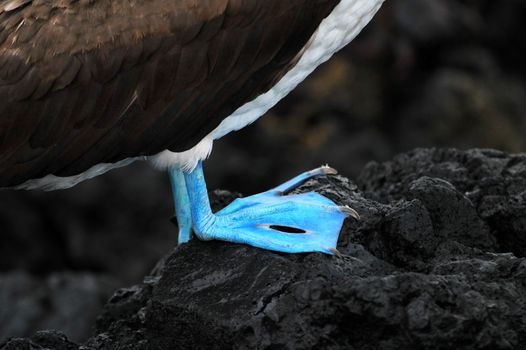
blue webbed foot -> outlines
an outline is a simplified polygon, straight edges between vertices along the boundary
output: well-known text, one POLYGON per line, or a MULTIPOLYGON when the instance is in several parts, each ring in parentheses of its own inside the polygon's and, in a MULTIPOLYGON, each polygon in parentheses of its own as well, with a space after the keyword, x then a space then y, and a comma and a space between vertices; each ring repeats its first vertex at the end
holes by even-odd
POLYGON ((291 180, 271 190, 253 196, 237 199, 224 209, 214 214, 211 211, 208 199, 201 162, 194 171, 184 175, 191 209, 193 229, 198 238, 205 240, 217 239, 231 242, 248 244, 260 248, 289 253, 311 252, 336 253, 336 246, 339 234, 344 221, 347 216, 360 217, 353 209, 337 205, 329 199, 317 193, 285 194, 313 176, 337 173, 332 169, 326 166, 302 174, 291 180))

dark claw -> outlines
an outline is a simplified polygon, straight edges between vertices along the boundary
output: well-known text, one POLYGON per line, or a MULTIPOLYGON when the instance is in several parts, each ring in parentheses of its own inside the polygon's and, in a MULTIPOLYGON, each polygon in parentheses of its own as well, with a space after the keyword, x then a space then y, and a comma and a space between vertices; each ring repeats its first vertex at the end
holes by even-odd
POLYGON ((342 257, 342 254, 335 248, 327 248, 328 250, 329 251, 333 253, 333 255, 335 255, 340 258, 342 257))
POLYGON ((338 173, 339 172, 335 169, 327 165, 323 165, 325 166, 321 166, 320 168, 324 175, 337 175, 338 173))
POLYGON ((353 209, 348 206, 340 206, 339 208, 341 212, 342 212, 348 216, 350 216, 356 219, 357 220, 361 220, 361 218, 357 211, 353 209))

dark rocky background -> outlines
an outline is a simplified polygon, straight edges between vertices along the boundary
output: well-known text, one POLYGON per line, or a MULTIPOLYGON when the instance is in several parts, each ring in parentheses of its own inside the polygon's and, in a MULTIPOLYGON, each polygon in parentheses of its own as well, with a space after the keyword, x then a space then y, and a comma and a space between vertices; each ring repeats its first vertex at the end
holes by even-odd
MULTIPOLYGON (((384 162, 415 147, 493 148, 514 153, 526 152, 526 40, 526 2, 522 0, 389 0, 379 15, 354 43, 332 59, 259 122, 216 143, 212 157, 205 165, 210 188, 224 188, 248 194, 261 191, 307 169, 327 162, 360 185, 358 209, 379 211, 368 215, 356 232, 353 225, 346 232, 342 260, 315 255, 291 257, 239 247, 195 242, 168 258, 168 272, 176 262, 190 268, 196 253, 218 255, 227 272, 235 254, 241 254, 249 272, 259 263, 283 268, 284 289, 280 282, 238 302, 260 301, 265 304, 298 302, 286 310, 276 305, 278 312, 300 315, 285 322, 310 325, 317 338, 300 344, 294 336, 289 344, 334 347, 333 343, 364 348, 366 339, 376 339, 379 347, 388 339, 395 344, 431 346, 440 340, 468 344, 467 336, 479 336, 479 348, 517 348, 524 336, 524 263, 520 258, 525 256, 524 158, 494 153, 473 152, 469 157, 452 151, 423 151, 399 157, 392 165, 366 164, 370 161, 384 162), (309 275, 320 269, 319 299, 324 302, 299 303, 307 284, 318 277, 309 275), (350 299, 372 288, 379 301, 350 299), (293 299, 274 300, 274 294, 293 295, 293 299), (425 164, 435 164, 431 173, 422 170, 425 164), (387 287, 399 290, 396 295, 385 292, 387 287), (350 302, 332 304, 332 297, 350 302), (304 261, 313 271, 305 271, 304 261), (353 324, 363 323, 353 331, 353 324)), ((87 340, 102 306, 116 288, 140 283, 159 258, 170 251, 176 242, 176 228, 168 221, 173 211, 167 177, 143 164, 137 164, 57 193, 0 191, 0 340, 14 336, 28 336, 41 329, 59 329, 75 342, 87 340)), ((162 309, 167 305, 206 322, 220 309, 207 310, 211 314, 195 316, 195 308, 182 308, 184 287, 167 302, 166 287, 178 280, 177 270, 133 289, 133 293, 109 304, 97 327, 95 342, 112 344, 118 331, 131 342, 140 332, 159 332, 160 319, 136 323, 127 330, 115 326, 116 318, 139 317, 147 299, 162 309), (127 303, 136 294, 141 297, 128 308, 127 303)), ((269 329, 282 322, 279 315, 271 317, 247 331, 245 340, 263 334, 271 344, 277 344, 269 329)), ((230 342, 239 325, 216 323, 210 335, 230 342)), ((58 340, 47 332, 35 335, 35 342, 58 340)), ((260 305, 239 304, 242 310, 263 310, 260 305)), ((177 320, 164 320, 175 327, 177 320)))

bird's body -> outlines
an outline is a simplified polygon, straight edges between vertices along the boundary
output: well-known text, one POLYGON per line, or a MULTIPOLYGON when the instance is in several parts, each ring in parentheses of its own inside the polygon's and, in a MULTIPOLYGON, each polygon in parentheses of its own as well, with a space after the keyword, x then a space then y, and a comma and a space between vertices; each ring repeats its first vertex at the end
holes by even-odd
POLYGON ((320 168, 302 175, 273 190, 238 201, 215 215, 210 211, 201 163, 211 151, 214 140, 252 123, 291 91, 317 67, 354 38, 376 13, 383 0, 35 0, 2 0, 0 4, 0 188, 11 187, 22 189, 55 189, 66 188, 137 159, 149 159, 156 167, 170 170, 182 242, 188 240, 191 227, 201 239, 219 239, 287 252, 318 251, 330 253, 334 250, 340 228, 346 215, 359 216, 353 209, 337 206, 331 201, 315 193, 287 197, 283 193, 309 178, 334 173, 331 168, 320 168))
POLYGON ((280 100, 320 64, 355 37, 376 11, 382 0, 252 0, 248 1, 222 0, 205 1, 187 0, 47 1, 7 0, 0 9, 0 187, 38 188, 51 189, 67 187, 139 158, 149 157, 160 168, 175 166, 190 169, 211 152, 213 140, 254 121, 280 100))

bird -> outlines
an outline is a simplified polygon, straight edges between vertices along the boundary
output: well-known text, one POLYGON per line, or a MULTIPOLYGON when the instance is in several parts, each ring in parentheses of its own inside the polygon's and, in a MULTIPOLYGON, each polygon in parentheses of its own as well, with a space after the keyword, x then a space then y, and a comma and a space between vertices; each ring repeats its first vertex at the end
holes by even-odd
POLYGON ((178 243, 188 243, 194 236, 202 240, 219 240, 287 253, 318 252, 335 255, 337 242, 344 220, 349 217, 359 218, 359 213, 350 207, 337 205, 329 199, 315 192, 291 194, 292 190, 313 177, 336 174, 335 170, 326 166, 306 172, 268 191, 238 199, 214 214, 210 206, 203 167, 215 141, 254 122, 282 99, 320 65, 353 40, 370 21, 385 0, 45 0, 2 0, 0 4, 0 188, 27 190, 54 190, 67 188, 116 168, 138 161, 146 161, 169 174, 178 225, 178 243))

